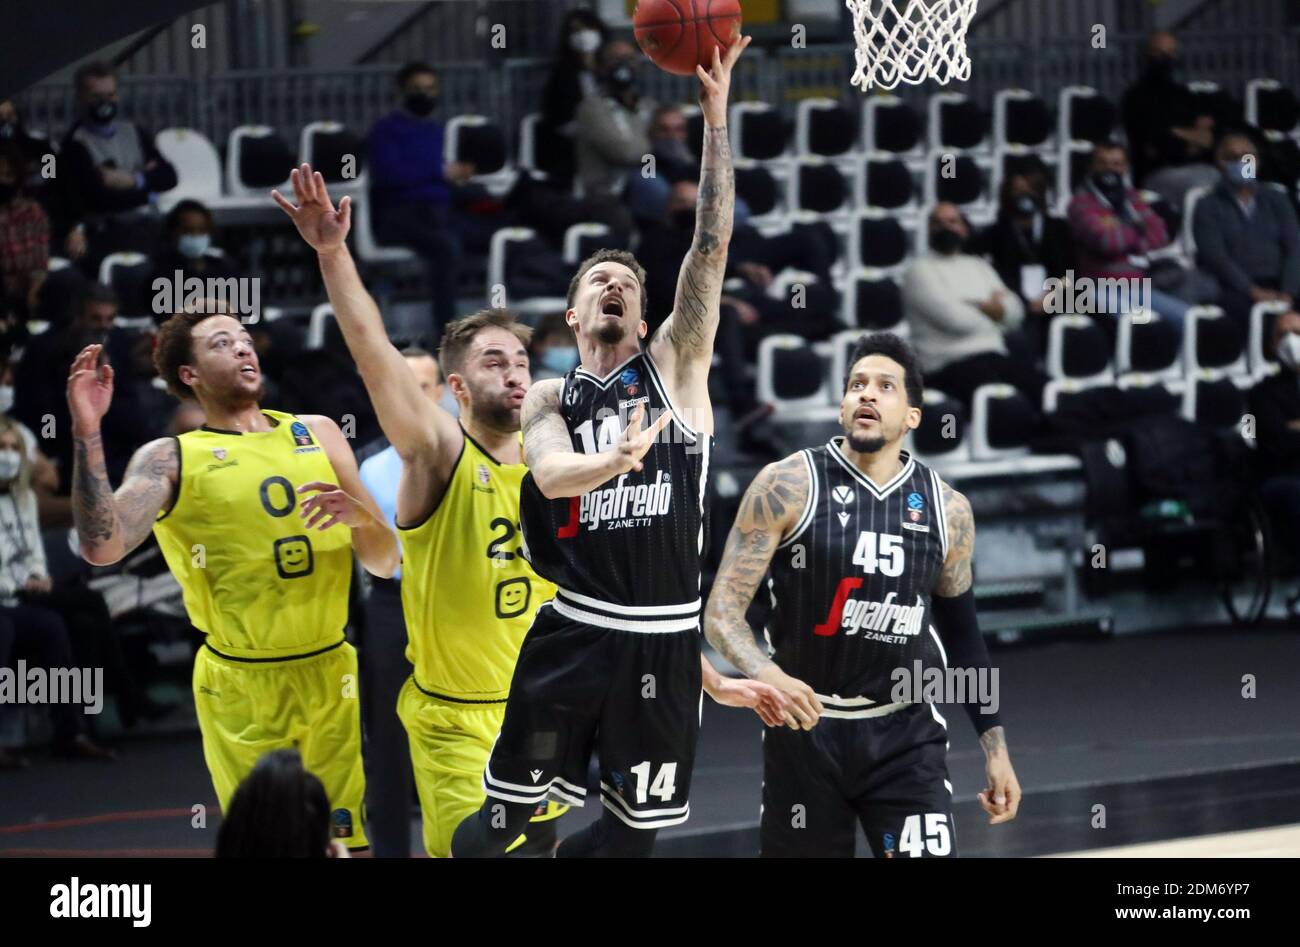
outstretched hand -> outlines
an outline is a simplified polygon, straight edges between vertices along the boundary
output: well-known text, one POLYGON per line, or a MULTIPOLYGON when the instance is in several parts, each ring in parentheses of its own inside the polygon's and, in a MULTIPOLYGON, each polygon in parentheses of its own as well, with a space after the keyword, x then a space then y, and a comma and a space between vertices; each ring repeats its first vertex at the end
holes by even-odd
POLYGON ((114 372, 111 365, 99 363, 103 345, 93 344, 82 349, 72 363, 67 383, 67 396, 74 432, 94 429, 106 413, 112 401, 114 372))
POLYGON ((729 90, 732 69, 743 50, 753 41, 751 36, 742 36, 727 49, 725 56, 720 54, 718 47, 714 46, 712 62, 708 71, 701 65, 697 65, 696 73, 701 83, 699 102, 706 122, 711 127, 722 127, 726 125, 729 90))
POLYGON ((277 190, 272 190, 271 196, 290 218, 305 241, 319 253, 337 249, 344 245, 351 224, 351 197, 343 196, 336 210, 331 201, 322 175, 306 163, 291 171, 290 179, 298 205, 294 205, 277 190))

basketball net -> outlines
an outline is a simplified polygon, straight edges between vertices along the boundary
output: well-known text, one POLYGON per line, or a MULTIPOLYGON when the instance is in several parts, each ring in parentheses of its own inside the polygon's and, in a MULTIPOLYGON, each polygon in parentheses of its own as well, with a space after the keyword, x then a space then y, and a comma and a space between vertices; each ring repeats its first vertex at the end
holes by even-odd
POLYGON ((965 38, 979 0, 845 0, 854 20, 856 68, 851 82, 865 91, 872 87, 891 89, 901 83, 918 84, 928 79, 944 84, 953 79, 969 79, 971 63, 966 51, 965 38))

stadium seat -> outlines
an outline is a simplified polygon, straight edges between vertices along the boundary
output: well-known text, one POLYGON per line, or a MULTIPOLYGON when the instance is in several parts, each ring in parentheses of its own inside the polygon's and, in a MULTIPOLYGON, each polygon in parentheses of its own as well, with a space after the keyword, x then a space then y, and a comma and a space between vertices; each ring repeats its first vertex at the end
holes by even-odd
POLYGON ((565 232, 563 243, 563 255, 566 263, 576 267, 579 263, 598 249, 610 246, 610 228, 604 224, 592 222, 572 224, 565 232))
POLYGON ((1186 380, 1183 397, 1183 416, 1203 426, 1218 428, 1239 427, 1248 408, 1246 387, 1250 380, 1218 372, 1206 371, 1186 380))
POLYGON ((284 140, 271 127, 262 125, 243 125, 232 130, 228 139, 226 167, 226 193, 234 197, 254 197, 263 198, 272 187, 286 192, 289 188, 289 173, 296 164, 296 157, 284 140))
POLYGON ((324 347, 327 328, 327 323, 336 319, 335 313, 330 303, 321 303, 312 309, 308 326, 305 348, 310 351, 317 351, 324 347))
POLYGON ((1088 143, 1093 144, 1109 139, 1118 122, 1118 111, 1112 102, 1092 88, 1084 86, 1069 86, 1061 89, 1058 98, 1058 121, 1057 140, 1062 149, 1076 143, 1088 143))
POLYGON ((931 96, 928 103, 928 146, 930 151, 988 151, 990 125, 988 115, 979 105, 962 93, 942 92, 931 96))
POLYGON ((873 207, 896 211, 915 211, 917 205, 915 185, 910 171, 905 162, 890 154, 883 152, 869 154, 863 166, 860 185, 861 191, 857 204, 859 208, 873 207))
POLYGON ((896 329, 903 320, 904 310, 900 285, 887 272, 879 269, 857 268, 842 293, 842 321, 859 335, 863 329, 877 330, 896 329))
POLYGON ((907 240, 902 227, 894 215, 875 209, 868 209, 857 213, 857 226, 850 231, 850 264, 886 270, 897 268, 903 263, 908 254, 907 240))
POLYGON ((1258 303, 1252 308, 1248 333, 1247 355, 1250 375, 1257 380, 1280 371, 1280 365, 1266 349, 1266 341, 1271 341, 1272 331, 1276 317, 1292 308, 1287 303, 1280 301, 1258 303))
POLYGON ((849 212, 853 189, 836 164, 822 157, 807 157, 797 160, 790 176, 790 207, 797 211, 809 211, 822 215, 842 214, 849 212))
POLYGON ((1247 376, 1246 341, 1237 325, 1218 306, 1195 306, 1188 310, 1184 327, 1183 348, 1183 369, 1188 377, 1198 376, 1202 370, 1210 370, 1230 375, 1247 376))
POLYGON ((1062 148, 1058 156, 1056 188, 1057 196, 1057 213, 1064 215, 1075 192, 1082 184, 1088 173, 1090 164, 1093 145, 1085 142, 1075 142, 1062 148))
POLYGON ((760 402, 774 405, 777 416, 785 421, 821 419, 838 416, 838 406, 828 396, 826 374, 820 358, 804 338, 792 334, 775 334, 765 338, 759 343, 757 359, 757 395, 760 402))
POLYGON ((995 149, 1011 144, 1035 148, 1050 148, 1054 129, 1050 112, 1043 100, 1033 93, 1023 89, 1002 89, 995 94, 993 125, 995 149))
POLYGON ((1025 145, 1013 143, 995 146, 989 191, 991 203, 997 203, 1003 182, 1008 176, 1031 171, 1043 173, 1049 182, 1052 178, 1052 170, 1058 158, 1055 153, 1042 153, 1025 145))
POLYGON ((1085 406, 1089 399, 1096 398, 1100 392, 1115 387, 1110 380, 1088 382, 1073 378, 1051 378, 1044 387, 1042 397, 1042 409, 1045 414, 1053 414, 1059 412, 1086 411, 1085 406))
POLYGON ((1273 78, 1257 78, 1249 81, 1246 86, 1245 118, 1247 125, 1256 127, 1267 133, 1272 132, 1290 136, 1300 131, 1300 102, 1294 92, 1273 78))
POLYGON ((354 186, 362 174, 363 141, 341 123, 334 121, 311 122, 302 128, 299 139, 299 161, 310 164, 313 169, 320 172, 328 184, 342 184, 349 187, 354 186))
POLYGON ((926 169, 924 199, 927 207, 942 201, 954 203, 964 208, 971 206, 986 208, 993 204, 986 191, 984 173, 973 157, 942 151, 931 151, 926 169))
POLYGON ((151 268, 151 261, 147 255, 136 252, 115 252, 107 255, 101 262, 98 273, 98 283, 111 287, 118 296, 122 317, 128 318, 144 315, 140 309, 153 295, 145 284, 151 268))
POLYGON ((969 421, 965 407, 961 402, 936 389, 926 388, 924 392, 921 423, 911 434, 912 444, 916 452, 924 458, 942 457, 950 461, 963 461, 969 459, 971 447, 967 436, 969 421))
POLYGON ((761 163, 741 159, 733 162, 735 174, 737 196, 743 199, 749 207, 753 217, 750 221, 758 227, 765 223, 780 222, 783 218, 785 209, 781 197, 781 189, 770 170, 761 163))
POLYGON ((1048 376, 1053 379, 1068 378, 1087 383, 1095 383, 1112 379, 1113 375, 1109 340, 1104 329, 1087 315, 1064 314, 1054 316, 1050 323, 1046 362, 1048 376))
POLYGON ((504 130, 495 122, 482 115, 457 115, 447 123, 444 141, 444 159, 447 163, 461 161, 475 165, 475 173, 472 179, 497 194, 505 194, 514 183, 515 173, 509 165, 509 153, 504 130))
POLYGON ((1175 326, 1154 312, 1128 313, 1120 315, 1117 330, 1115 367, 1118 374, 1144 374, 1159 379, 1174 379, 1182 376, 1182 337, 1175 326))
POLYGON ((1200 200, 1212 190, 1213 185, 1203 185, 1189 189, 1185 195, 1183 209, 1183 218, 1180 237, 1180 241, 1184 255, 1190 260, 1195 261, 1196 248, 1193 225, 1195 207, 1200 200))
POLYGON ((796 155, 801 158, 811 156, 834 157, 842 156, 852 150, 858 138, 857 118, 855 114, 836 101, 825 98, 809 98, 799 102, 796 112, 795 137, 796 155))
POLYGON ((519 300, 514 299, 509 293, 508 278, 508 256, 511 246, 537 242, 540 238, 534 229, 519 227, 504 227, 493 233, 491 237, 487 270, 486 298, 493 301, 498 295, 497 287, 505 288, 507 296, 504 304, 520 315, 531 316, 567 309, 567 301, 564 296, 550 297, 535 297, 519 300))
POLYGON ((785 156, 788 136, 785 120, 778 110, 764 102, 743 102, 731 105, 729 117, 732 153, 735 157, 756 160, 771 161, 785 156))
POLYGON ((1037 410, 1015 387, 1003 384, 985 384, 976 389, 972 401, 971 424, 971 459, 977 461, 996 460, 1028 454, 1027 438, 1036 418, 1037 410))
POLYGON ((863 148, 868 154, 879 151, 907 157, 920 158, 923 154, 922 141, 925 129, 922 117, 912 106, 893 94, 867 96, 862 107, 863 148))
POLYGON ((353 237, 358 258, 364 263, 371 265, 381 265, 413 262, 418 259, 417 254, 409 248, 398 246, 381 246, 375 238, 371 213, 371 199, 365 185, 366 176, 364 172, 358 180, 353 197, 353 237))
POLYGON ((159 151, 175 168, 178 180, 177 186, 158 195, 159 210, 166 213, 183 200, 192 198, 210 206, 220 201, 222 196, 221 185, 222 178, 220 160, 216 147, 202 132, 186 128, 166 128, 157 133, 155 141, 159 151))
POLYGON ((519 125, 517 143, 516 164, 521 171, 525 171, 542 178, 546 176, 544 171, 539 168, 537 163, 538 143, 538 129, 543 117, 540 112, 533 112, 524 116, 519 125))

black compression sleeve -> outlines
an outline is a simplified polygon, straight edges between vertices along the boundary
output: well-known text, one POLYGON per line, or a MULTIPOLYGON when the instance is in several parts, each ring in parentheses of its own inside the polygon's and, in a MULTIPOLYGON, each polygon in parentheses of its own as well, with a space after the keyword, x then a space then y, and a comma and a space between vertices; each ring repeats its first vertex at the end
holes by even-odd
MULTIPOLYGON (((953 597, 932 596, 931 605, 932 623, 946 651, 949 667, 963 669, 989 669, 988 651, 979 628, 973 590, 968 589, 963 594, 953 597)), ((1002 723, 996 710, 997 698, 988 703, 981 703, 976 695, 969 695, 965 707, 978 736, 1002 723)))

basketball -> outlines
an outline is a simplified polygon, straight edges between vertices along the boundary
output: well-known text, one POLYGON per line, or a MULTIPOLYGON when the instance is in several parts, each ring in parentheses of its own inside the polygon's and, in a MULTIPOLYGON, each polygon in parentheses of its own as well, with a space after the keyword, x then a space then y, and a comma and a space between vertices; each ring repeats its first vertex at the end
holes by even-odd
POLYGON ((742 18, 739 0, 640 0, 633 15, 634 34, 641 49, 660 68, 672 74, 693 75, 697 64, 709 68, 715 47, 723 52, 739 38, 742 18))

